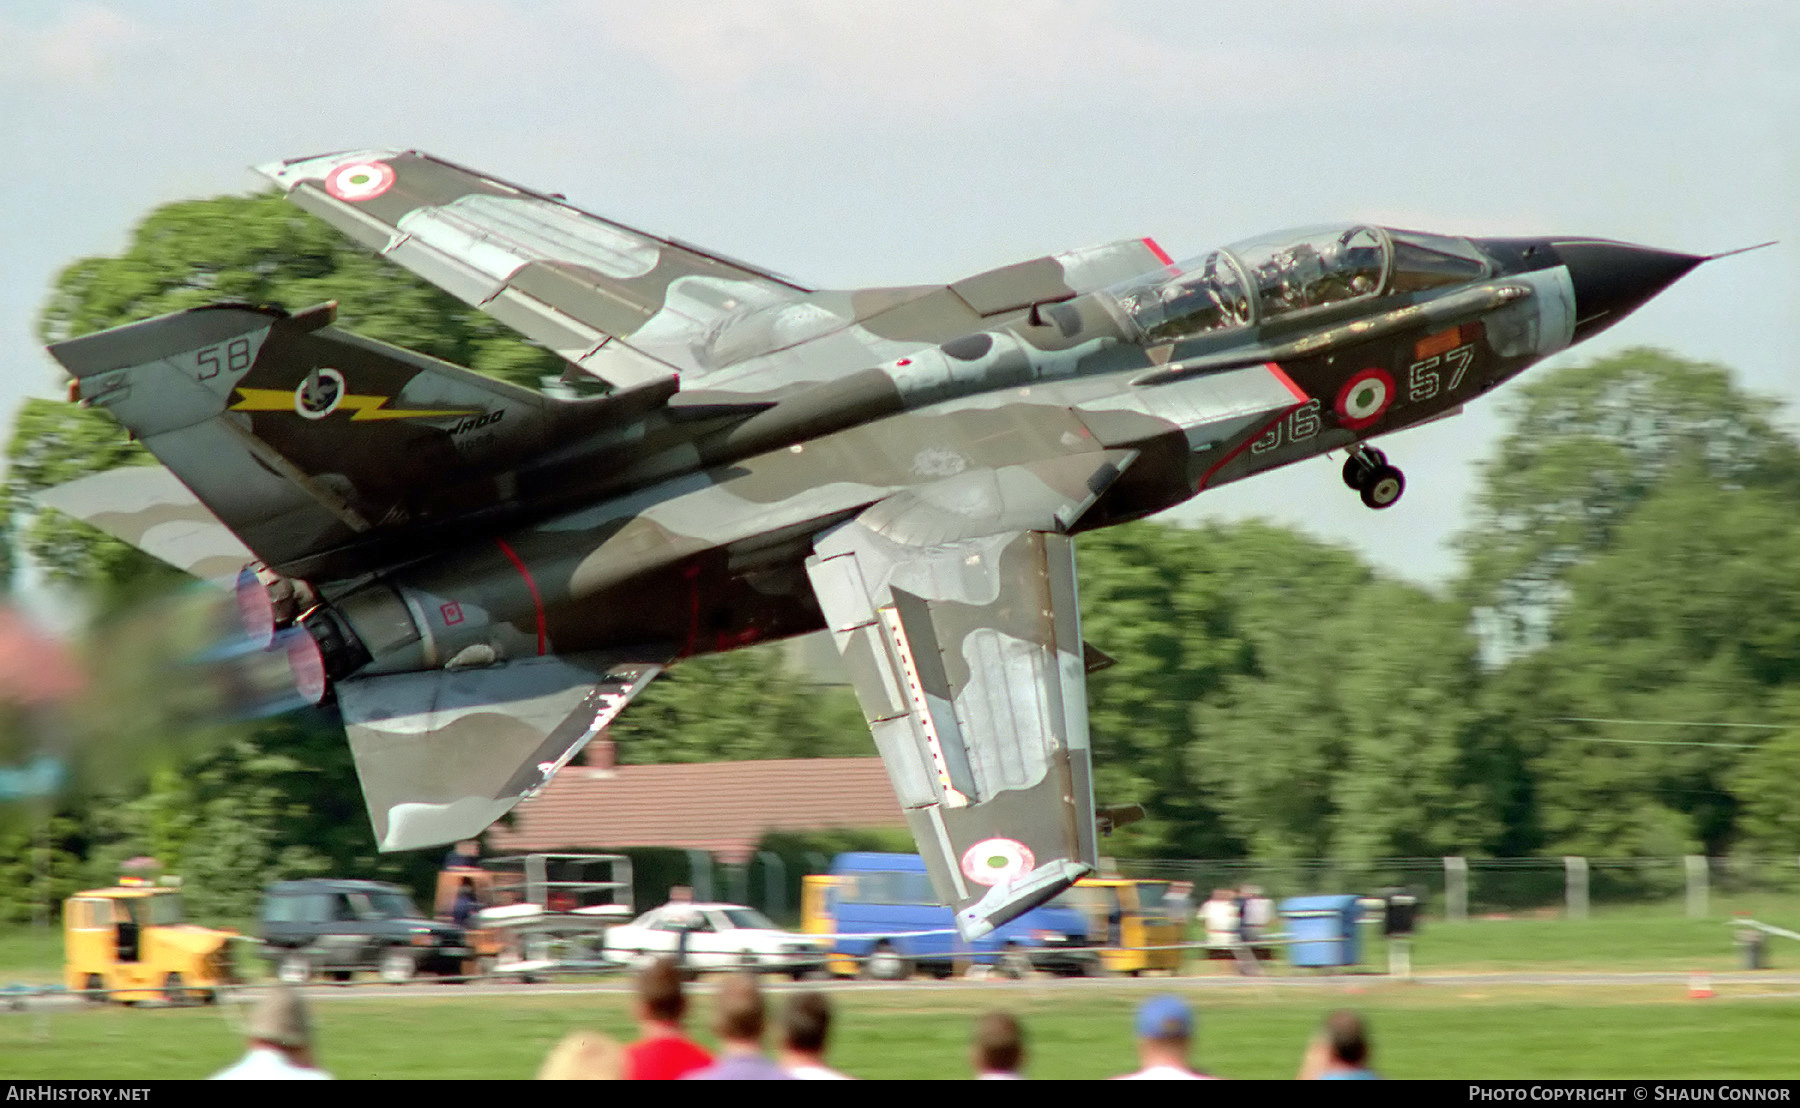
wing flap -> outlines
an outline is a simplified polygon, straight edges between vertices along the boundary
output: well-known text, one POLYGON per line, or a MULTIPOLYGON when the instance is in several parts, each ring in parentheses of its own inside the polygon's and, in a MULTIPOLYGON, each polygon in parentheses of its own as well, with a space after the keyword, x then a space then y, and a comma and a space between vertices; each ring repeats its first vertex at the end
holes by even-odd
POLYGON ((337 695, 377 842, 383 852, 436 845, 476 836, 522 800, 536 794, 662 670, 666 657, 576 655, 526 659, 488 668, 367 677, 340 683, 337 695))
POLYGON ((923 546, 897 541, 873 527, 864 515, 821 537, 806 568, 938 894, 957 909, 958 928, 972 940, 1051 896, 1097 864, 1082 641, 1076 604, 1072 540, 1042 530, 1015 530, 923 546))

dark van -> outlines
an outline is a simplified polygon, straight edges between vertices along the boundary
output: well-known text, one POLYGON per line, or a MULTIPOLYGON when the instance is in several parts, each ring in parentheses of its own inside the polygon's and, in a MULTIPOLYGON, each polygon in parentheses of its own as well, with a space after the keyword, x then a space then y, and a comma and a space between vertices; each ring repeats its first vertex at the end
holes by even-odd
POLYGON ((354 880, 311 879, 276 883, 266 888, 261 913, 263 952, 280 980, 299 985, 323 975, 347 981, 358 971, 373 971, 390 983, 404 983, 421 972, 460 976, 471 954, 462 929, 424 917, 404 890, 391 884, 354 880))

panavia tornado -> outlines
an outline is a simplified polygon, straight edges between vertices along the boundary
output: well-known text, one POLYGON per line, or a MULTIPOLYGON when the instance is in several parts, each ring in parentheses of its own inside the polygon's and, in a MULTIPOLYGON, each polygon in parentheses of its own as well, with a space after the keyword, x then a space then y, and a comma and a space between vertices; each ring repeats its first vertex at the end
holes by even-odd
POLYGON ((1085 674, 1105 657, 1080 637, 1073 536, 1161 511, 1204 490, 1329 451, 1344 451, 1343 480, 1372 509, 1394 504, 1405 479, 1368 439, 1448 415, 1540 360, 1615 323, 1706 258, 1587 238, 1468 238, 1357 224, 1266 234, 1178 264, 1148 238, 1022 261, 948 284, 825 291, 418 152, 360 151, 260 166, 302 209, 566 358, 568 387, 535 392, 332 327, 335 311, 217 303, 52 345, 83 403, 106 407, 163 465, 106 472, 51 491, 44 500, 199 576, 232 585, 252 632, 285 650, 301 691, 341 710, 379 847, 405 850, 470 837, 540 788, 670 663, 823 628, 831 632, 937 892, 972 939, 1052 896, 1098 864, 1085 674))

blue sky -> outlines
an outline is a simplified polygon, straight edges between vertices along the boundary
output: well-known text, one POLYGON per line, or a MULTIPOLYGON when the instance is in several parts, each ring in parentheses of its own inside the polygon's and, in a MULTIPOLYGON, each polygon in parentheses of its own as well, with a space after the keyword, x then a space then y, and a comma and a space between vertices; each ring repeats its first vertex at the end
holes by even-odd
MULTIPOLYGON (((0 184, 0 408, 62 388, 31 327, 55 272, 79 256, 119 251, 135 221, 163 201, 255 189, 250 164, 363 146, 417 147, 552 192, 606 215, 757 262, 821 287, 942 281, 1029 256, 1129 236, 1152 235, 1179 258, 1268 229, 1360 219, 1467 234, 1592 234, 1704 254, 1777 238, 1782 246, 1706 266, 1565 362, 1644 343, 1728 365, 1797 427, 1800 262, 1800 3, 1613 2, 1174 3, 758 0, 744 3, 457 2, 105 3, 0 3, 0 143, 12 164, 0 184)), ((1405 501, 1372 514, 1339 483, 1334 461, 1317 460, 1200 497, 1182 513, 1265 517, 1355 546, 1384 567, 1419 581, 1441 581, 1455 566, 1446 540, 1467 522, 1465 501, 1502 425, 1489 400, 1462 417, 1382 442, 1410 479, 1405 501)))

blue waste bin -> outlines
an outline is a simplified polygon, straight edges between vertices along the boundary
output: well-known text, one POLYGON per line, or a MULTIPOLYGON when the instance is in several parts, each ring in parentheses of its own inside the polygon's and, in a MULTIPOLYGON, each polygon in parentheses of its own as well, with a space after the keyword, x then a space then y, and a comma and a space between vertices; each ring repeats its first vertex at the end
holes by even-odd
POLYGON ((1290 937, 1289 956, 1291 965, 1303 967, 1338 967, 1354 965, 1360 961, 1360 898, 1354 894, 1289 898, 1281 904, 1280 911, 1290 937))

